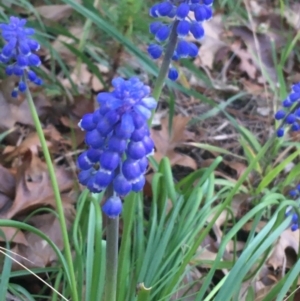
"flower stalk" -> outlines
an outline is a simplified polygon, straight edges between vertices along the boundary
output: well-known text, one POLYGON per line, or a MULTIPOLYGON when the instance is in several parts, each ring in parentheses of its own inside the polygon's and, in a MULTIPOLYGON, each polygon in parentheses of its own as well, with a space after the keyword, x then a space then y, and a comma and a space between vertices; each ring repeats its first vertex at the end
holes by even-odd
MULTIPOLYGON (((179 22, 177 19, 173 24, 168 43, 166 49, 162 64, 157 78, 155 82, 152 95, 158 101, 164 85, 165 79, 168 73, 170 64, 177 44, 178 35, 176 30, 179 22)), ((153 116, 154 112, 152 112, 153 116)))
POLYGON ((106 237, 107 244, 106 247, 106 272, 105 293, 105 301, 116 301, 117 278, 118 266, 118 245, 119 223, 119 217, 114 218, 107 218, 106 237))
MULTIPOLYGON (((26 97, 33 120, 40 142, 43 153, 47 166, 53 191, 60 224, 61 231, 64 244, 64 250, 67 263, 69 270, 66 274, 70 276, 69 283, 70 283, 72 298, 73 301, 79 301, 77 293, 77 289, 74 269, 72 256, 70 244, 68 234, 65 216, 61 197, 58 183, 56 178, 55 171, 47 144, 44 134, 32 96, 29 89, 26 89, 26 97)), ((25 77, 22 81, 26 82, 25 77)))

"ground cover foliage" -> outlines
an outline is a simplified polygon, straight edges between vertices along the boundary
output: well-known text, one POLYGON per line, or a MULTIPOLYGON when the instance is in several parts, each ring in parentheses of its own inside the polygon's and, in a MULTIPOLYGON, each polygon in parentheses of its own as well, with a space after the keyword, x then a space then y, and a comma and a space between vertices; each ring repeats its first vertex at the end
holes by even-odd
MULTIPOLYGON (((299 300, 299 230, 290 231, 291 216, 286 217, 285 212, 291 206, 298 210, 298 205, 288 192, 299 184, 299 133, 289 133, 285 138, 277 139, 274 115, 289 92, 291 84, 300 81, 299 54, 300 5, 297 1, 219 0, 214 5, 214 17, 204 25, 206 36, 199 44, 200 50, 197 58, 181 60, 178 64, 179 80, 166 83, 154 117, 151 135, 155 143, 155 151, 146 175, 147 180, 143 194, 130 194, 125 200, 120 226, 119 257, 117 300, 197 300, 250 300, 260 301, 299 300)), ((152 38, 148 31, 148 9, 155 1, 129 0, 101 1, 81 0, 46 1, 5 0, 0 3, 0 19, 2 23, 11 15, 26 17, 30 26, 37 30, 37 38, 42 46, 39 52, 42 62, 39 74, 45 83, 43 87, 30 87, 54 165, 70 239, 79 301, 102 301, 105 275, 106 221, 99 205, 104 195, 89 194, 77 181, 76 159, 85 149, 84 134, 77 125, 83 114, 95 111, 95 94, 111 89, 110 80, 119 75, 127 78, 136 74, 151 87, 159 68, 145 53, 152 38)), ((54 194, 37 132, 24 96, 14 99, 10 95, 17 79, 4 76, 4 70, 0 65, 0 176, 0 234, 1 250, 0 300, 70 300, 74 289, 63 250, 64 246, 54 194)))

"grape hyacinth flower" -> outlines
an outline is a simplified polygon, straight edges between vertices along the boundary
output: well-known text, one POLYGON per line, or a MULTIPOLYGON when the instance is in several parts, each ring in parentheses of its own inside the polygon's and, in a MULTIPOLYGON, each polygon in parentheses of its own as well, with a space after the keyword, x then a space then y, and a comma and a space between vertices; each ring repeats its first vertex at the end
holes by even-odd
POLYGON ((41 85, 42 81, 30 67, 38 67, 41 63, 39 56, 34 53, 39 50, 40 46, 38 42, 30 37, 35 33, 33 28, 25 28, 26 20, 24 19, 20 19, 16 17, 10 17, 10 21, 8 24, 2 23, 0 25, 1 35, 5 42, 6 42, 0 54, 0 62, 6 65, 5 73, 10 76, 14 75, 20 78, 18 85, 18 88, 13 89, 12 96, 17 98, 18 92, 23 92, 27 89, 26 78, 37 85, 41 85))
POLYGON ((282 125, 277 130, 277 136, 279 137, 283 137, 285 132, 285 128, 289 128, 287 129, 295 132, 300 130, 300 108, 298 107, 300 103, 300 83, 298 83, 294 85, 293 84, 291 93, 288 96, 282 103, 283 108, 277 111, 275 115, 275 119, 277 120, 281 120, 282 121, 282 125))
MULTIPOLYGON (((190 33, 197 40, 201 40, 204 36, 203 22, 204 22, 212 18, 212 8, 213 0, 166 0, 168 1, 163 1, 152 6, 149 12, 150 16, 154 18, 162 18, 171 19, 171 22, 159 21, 155 21, 150 24, 149 29, 150 33, 154 35, 157 42, 149 45, 148 50, 149 55, 154 59, 159 59, 165 50, 166 46, 171 39, 171 33, 173 28, 175 29, 178 40, 172 58, 173 61, 177 61, 181 58, 196 57, 198 53, 198 48, 196 44, 185 40, 190 33), (191 18, 191 14, 192 12, 193 18, 191 18)), ((174 80, 178 79, 178 71, 173 67, 171 65, 168 75, 169 79, 174 80)))
MULTIPOLYGON (((292 214, 292 219, 291 224, 290 226, 292 231, 295 231, 299 229, 300 222, 299 221, 299 216, 292 206, 289 206, 286 211, 285 215, 287 216, 291 216, 292 214)), ((290 196, 297 202, 299 203, 300 198, 300 184, 298 184, 297 187, 289 192, 290 196)))
POLYGON ((97 99, 100 106, 95 112, 84 115, 79 124, 82 130, 86 131, 85 141, 89 148, 78 157, 78 166, 81 170, 78 176, 80 183, 86 186, 91 192, 98 193, 104 190, 111 184, 114 191, 114 195, 108 198, 102 208, 105 214, 111 218, 115 218, 121 213, 122 207, 121 198, 126 196, 129 192, 133 191, 137 192, 142 190, 145 183, 145 178, 144 174, 148 165, 148 156, 153 153, 154 147, 154 143, 150 137, 150 133, 147 121, 151 116, 151 110, 155 109, 157 104, 154 98, 150 97, 150 88, 142 83, 138 78, 133 77, 128 80, 121 78, 115 78, 112 82, 114 89, 111 93, 103 92, 98 94, 97 99))

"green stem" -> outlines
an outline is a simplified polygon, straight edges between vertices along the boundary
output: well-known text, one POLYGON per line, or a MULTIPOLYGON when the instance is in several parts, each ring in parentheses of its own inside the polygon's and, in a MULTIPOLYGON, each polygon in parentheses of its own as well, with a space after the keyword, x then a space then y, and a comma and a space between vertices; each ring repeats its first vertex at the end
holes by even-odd
POLYGON ((106 270, 105 291, 105 301, 116 301, 117 280, 118 262, 118 245, 119 223, 119 217, 114 218, 107 218, 106 237, 107 242, 106 247, 106 270))
MULTIPOLYGON (((77 289, 75 276, 73 263, 72 256, 68 234, 64 212, 62 201, 59 188, 57 181, 55 172, 54 168, 44 134, 38 115, 37 111, 30 92, 28 88, 26 91, 26 96, 35 127, 41 144, 42 149, 45 159, 49 173, 55 200, 63 239, 64 245, 64 249, 66 260, 69 270, 66 274, 69 274, 69 281, 71 289, 72 301, 79 301, 77 293, 77 289)), ((24 82, 26 82, 24 78, 24 82)))
MULTIPOLYGON (((91 19, 87 18, 84 25, 78 48, 79 52, 83 52, 84 49, 86 45, 89 32, 93 22, 92 21, 91 19)), ((78 78, 81 79, 80 75, 81 71, 80 69, 81 69, 82 58, 79 56, 78 56, 76 64, 75 70, 77 70, 78 78)), ((99 3, 100 0, 95 0, 93 4, 94 9, 98 9, 99 3)))
POLYGON ((166 76, 168 72, 172 57, 173 57, 174 52, 177 42, 178 35, 177 34, 177 26, 179 22, 177 19, 173 24, 169 39, 166 49, 162 64, 157 78, 155 82, 152 94, 152 95, 158 102, 163 87, 166 76))

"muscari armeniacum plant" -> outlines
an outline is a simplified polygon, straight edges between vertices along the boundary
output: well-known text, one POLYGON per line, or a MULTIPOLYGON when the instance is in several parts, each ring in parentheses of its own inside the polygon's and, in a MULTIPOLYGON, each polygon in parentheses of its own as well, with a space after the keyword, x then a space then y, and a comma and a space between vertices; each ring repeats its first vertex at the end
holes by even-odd
POLYGON ((89 148, 78 157, 78 166, 81 171, 78 176, 80 183, 88 188, 92 193, 98 193, 105 190, 109 193, 102 207, 103 212, 108 216, 107 231, 107 258, 105 292, 105 300, 116 301, 117 273, 117 266, 118 218, 122 211, 122 200, 128 193, 141 191, 145 183, 145 173, 148 163, 148 157, 154 151, 154 144, 150 137, 148 122, 152 117, 166 77, 172 80, 178 79, 178 72, 171 62, 177 61, 181 58, 194 57, 198 54, 198 48, 196 44, 186 41, 186 37, 191 33, 196 40, 202 39, 204 35, 203 23, 212 17, 212 8, 213 0, 171 0, 158 3, 151 7, 149 12, 150 16, 157 19, 149 25, 149 32, 154 35, 157 42, 149 45, 148 52, 152 59, 157 59, 163 56, 158 76, 154 85, 151 98, 150 93, 150 88, 142 83, 137 77, 126 80, 116 77, 112 82, 114 89, 111 93, 99 93, 97 99, 99 106, 95 112, 84 115, 78 126, 86 132, 85 141, 89 148))
POLYGON ((40 66, 41 62, 39 56, 35 53, 39 50, 40 45, 34 37, 35 31, 33 28, 26 27, 26 19, 22 19, 13 16, 9 18, 9 23, 0 23, 0 30, 4 45, 0 53, 0 66, 4 66, 6 75, 11 76, 15 76, 17 80, 17 84, 11 93, 11 97, 18 97, 19 93, 24 93, 27 101, 40 142, 48 169, 53 190, 56 203, 56 208, 58 213, 62 236, 63 237, 65 254, 68 271, 65 272, 69 274, 69 284, 71 288, 72 298, 73 301, 79 301, 76 286, 76 282, 74 270, 72 254, 69 241, 65 217, 59 187, 56 179, 56 175, 42 127, 30 92, 29 85, 30 82, 36 85, 41 86, 43 82, 41 78, 36 73, 34 69, 40 66))
MULTIPOLYGON (((276 133, 278 138, 280 138, 284 136, 287 131, 296 132, 300 130, 300 110, 299 106, 300 96, 300 83, 298 83, 293 85, 291 91, 287 97, 282 101, 282 109, 278 110, 275 114, 275 119, 281 122, 280 127, 278 128, 276 133)), ((299 227, 300 224, 298 212, 290 205, 286 210, 286 216, 292 216, 291 225, 291 230, 296 231, 299 227)), ((289 192, 290 197, 293 198, 298 205, 299 208, 300 204, 300 185, 297 185, 297 187, 289 192)))
POLYGON ((193 58, 197 56, 198 52, 198 47, 195 43, 187 41, 187 36, 192 35, 197 40, 201 40, 205 35, 203 23, 211 19, 213 14, 212 10, 213 0, 169 0, 155 4, 150 8, 149 13, 155 20, 150 24, 149 29, 150 33, 154 35, 155 41, 149 45, 147 50, 151 58, 156 60, 163 57, 158 76, 153 89, 153 97, 157 99, 159 98, 163 85, 166 76, 173 81, 178 79, 179 73, 173 63, 183 58, 193 58))
POLYGON ((39 56, 34 53, 39 50, 40 46, 39 43, 31 37, 35 32, 33 28, 29 28, 25 27, 26 21, 25 19, 20 19, 16 17, 10 17, 10 21, 8 24, 2 23, 0 26, 2 37, 6 43, 5 44, 0 54, 0 62, 6 65, 5 71, 8 76, 14 75, 18 77, 19 79, 18 87, 12 91, 12 96, 17 98, 18 92, 24 92, 27 88, 26 79, 27 79, 37 85, 41 85, 42 81, 31 68, 34 67, 38 67, 41 63, 39 56))

